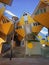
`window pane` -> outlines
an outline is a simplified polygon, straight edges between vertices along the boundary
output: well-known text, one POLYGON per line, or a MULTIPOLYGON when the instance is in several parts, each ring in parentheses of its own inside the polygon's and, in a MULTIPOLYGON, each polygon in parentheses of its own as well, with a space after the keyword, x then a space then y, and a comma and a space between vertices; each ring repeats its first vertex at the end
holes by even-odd
POLYGON ((38 9, 37 14, 39 14, 39 10, 38 9))
POLYGON ((43 13, 43 9, 39 10, 42 12, 40 13, 43 13))
POLYGON ((46 8, 44 8, 44 12, 46 12, 46 8))

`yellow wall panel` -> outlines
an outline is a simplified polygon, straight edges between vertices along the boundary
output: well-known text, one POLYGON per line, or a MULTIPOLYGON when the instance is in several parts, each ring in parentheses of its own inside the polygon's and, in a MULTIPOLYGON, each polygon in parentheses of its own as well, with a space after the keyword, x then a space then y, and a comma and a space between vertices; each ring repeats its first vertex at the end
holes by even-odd
POLYGON ((42 14, 36 15, 34 16, 34 20, 37 21, 42 25, 48 28, 49 28, 49 12, 47 12, 42 14))
POLYGON ((24 29, 19 29, 15 31, 18 33, 16 34, 18 34, 23 37, 25 37, 25 33, 24 29))
POLYGON ((49 2, 49 0, 40 0, 45 3, 48 2, 49 2))
POLYGON ((3 32, 2 24, 0 22, 0 32, 3 32))
POLYGON ((13 22, 10 22, 2 24, 3 32, 3 33, 7 35, 11 27, 12 23, 13 22))
POLYGON ((36 22, 30 17, 32 16, 28 15, 28 23, 30 24, 34 22, 36 22))
MULTIPOLYGON (((23 15, 20 19, 19 26, 25 25, 24 17, 23 15)), ((34 22, 35 22, 31 17, 30 15, 27 15, 28 19, 28 23, 30 24, 34 22)))
POLYGON ((18 35, 18 38, 20 41, 24 38, 22 36, 18 35))
POLYGON ((19 25, 21 25, 21 26, 25 24, 23 15, 20 19, 19 25))
POLYGON ((5 40, 6 40, 6 35, 2 32, 0 32, 0 37, 5 40))
POLYGON ((1 37, 0 40, 0 53, 1 55, 2 47, 2 43, 5 42, 1 37))
POLYGON ((49 42, 44 43, 48 46, 49 46, 49 42))
POLYGON ((9 34, 14 31, 14 25, 12 23, 8 32, 8 34, 9 34))
POLYGON ((41 25, 37 25, 39 26, 33 26, 32 28, 32 32, 36 32, 39 33, 43 26, 41 25))
POLYGON ((0 53, 1 55, 2 48, 2 44, 0 44, 0 53))
POLYGON ((5 7, 1 7, 3 8, 0 8, 0 19, 1 17, 4 13, 5 9, 5 7))

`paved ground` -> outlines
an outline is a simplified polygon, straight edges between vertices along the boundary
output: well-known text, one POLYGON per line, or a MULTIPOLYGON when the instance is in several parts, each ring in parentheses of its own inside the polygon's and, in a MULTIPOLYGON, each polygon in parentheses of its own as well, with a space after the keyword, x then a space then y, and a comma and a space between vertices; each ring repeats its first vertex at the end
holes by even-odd
POLYGON ((43 58, 12 58, 11 62, 9 59, 5 58, 0 58, 0 65, 49 65, 49 59, 43 58))
MULTIPOLYGON (((25 54, 25 48, 19 47, 17 47, 13 49, 12 52, 12 57, 15 58, 24 58, 25 54)), ((11 51, 10 51, 3 56, 5 58, 9 58, 11 54, 11 51)))
POLYGON ((49 58, 45 58, 41 56, 34 56, 28 57, 30 56, 24 56, 24 50, 25 52, 24 48, 18 48, 14 49, 14 53, 13 51, 14 54, 13 55, 14 59, 13 57, 11 61, 10 58, 6 58, 10 56, 9 54, 11 53, 5 55, 3 59, 3 57, 1 58, 0 56, 0 65, 49 65, 49 58), (22 51, 23 51, 23 52, 22 53, 22 51), (21 58, 20 59, 20 57, 21 57, 21 58))
MULTIPOLYGON (((12 58, 40 58, 39 54, 38 56, 34 55, 29 56, 25 54, 25 48, 23 47, 17 47, 13 49, 12 54, 12 58)), ((11 50, 9 50, 8 53, 2 55, 2 57, 0 54, 0 58, 10 58, 11 54, 11 50)), ((42 56, 41 55, 41 57, 42 57, 42 56)), ((45 57, 46 57, 46 56, 45 55, 45 57)))

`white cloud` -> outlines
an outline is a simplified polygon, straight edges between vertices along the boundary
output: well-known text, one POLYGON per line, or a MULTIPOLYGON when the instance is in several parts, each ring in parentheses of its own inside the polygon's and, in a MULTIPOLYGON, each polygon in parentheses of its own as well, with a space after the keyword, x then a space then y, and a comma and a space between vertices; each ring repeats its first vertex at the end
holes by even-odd
POLYGON ((45 27, 43 27, 42 30, 47 31, 49 30, 45 27))
POLYGON ((49 34, 48 33, 48 29, 44 27, 43 27, 41 31, 40 32, 45 35, 49 34))
POLYGON ((17 18, 17 16, 8 10, 5 10, 5 14, 6 13, 12 16, 16 16, 17 18))
POLYGON ((45 35, 49 33, 48 32, 43 30, 39 31, 45 35))

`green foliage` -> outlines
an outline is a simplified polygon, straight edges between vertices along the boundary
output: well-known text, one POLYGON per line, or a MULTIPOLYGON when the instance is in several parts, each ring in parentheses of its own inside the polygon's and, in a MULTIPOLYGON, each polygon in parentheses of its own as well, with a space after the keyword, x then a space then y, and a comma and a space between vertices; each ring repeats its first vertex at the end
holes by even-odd
POLYGON ((39 41, 36 36, 36 34, 32 32, 30 35, 32 36, 32 39, 29 39, 28 42, 39 42, 39 41))

